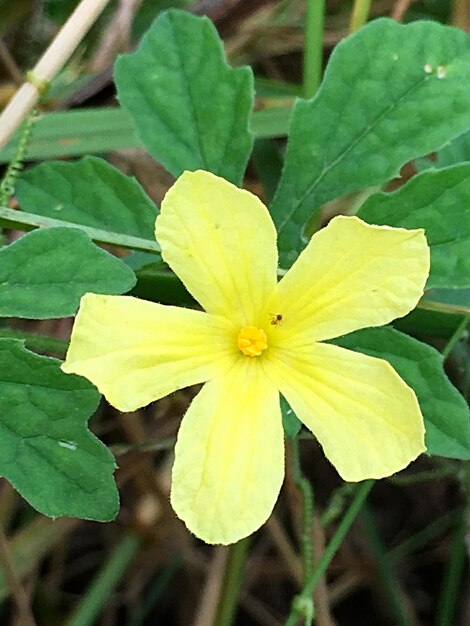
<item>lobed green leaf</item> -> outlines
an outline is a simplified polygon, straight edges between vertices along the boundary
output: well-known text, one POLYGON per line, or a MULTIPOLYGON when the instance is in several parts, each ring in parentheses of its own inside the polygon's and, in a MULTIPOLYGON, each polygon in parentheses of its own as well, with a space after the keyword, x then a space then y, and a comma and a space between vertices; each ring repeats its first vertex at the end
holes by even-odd
POLYGON ((26 350, 21 341, 0 338, 0 474, 8 480, 35 509, 51 517, 68 516, 109 522, 116 516, 119 504, 118 495, 113 476, 116 465, 111 453, 87 428, 87 421, 98 405, 101 396, 90 383, 81 377, 64 374, 60 369, 60 360, 36 355, 26 350))
POLYGON ((412 159, 437 149, 470 127, 470 102, 467 85, 470 79, 470 38, 463 31, 428 21, 417 22, 405 26, 388 19, 377 19, 353 34, 335 48, 327 68, 322 86, 314 100, 299 100, 294 108, 284 170, 272 208, 272 214, 278 229, 282 267, 289 267, 303 247, 303 227, 326 202, 349 193, 385 182, 398 174, 402 165, 412 159))
POLYGON ((415 392, 421 408, 425 423, 428 454, 468 460, 470 456, 470 412, 466 401, 450 382, 444 372, 442 356, 435 349, 392 328, 386 327, 358 331, 334 341, 334 344, 372 356, 387 360, 404 380, 415 392))
POLYGON ((121 294, 130 290, 136 282, 134 272, 119 259, 94 245, 88 235, 78 229, 68 228, 48 228, 37 230, 25 235, 15 242, 0 249, 0 315, 10 317, 21 317, 33 319, 58 318, 73 315, 78 308, 81 297, 87 292, 110 294, 121 294))
POLYGON ((249 126, 254 96, 252 71, 248 67, 232 69, 227 65, 220 39, 211 21, 182 11, 170 10, 159 15, 144 37, 138 51, 120 57, 115 66, 115 78, 120 102, 133 119, 141 139, 148 151, 176 177, 186 170, 204 169, 219 175, 236 184, 241 182, 252 147, 253 139, 249 126))
POLYGON ((426 288, 455 288, 470 287, 470 163, 439 170, 428 170, 414 177, 406 184, 393 193, 380 193, 370 196, 358 212, 360 218, 372 224, 393 226, 409 229, 424 228, 431 251, 431 269, 426 288))
POLYGON ((42 164, 25 172, 17 183, 16 195, 22 209, 30 213, 90 227, 147 239, 154 241, 154 232, 157 209, 136 180, 124 174, 102 159, 89 155, 76 162, 50 162, 42 164))
POLYGON ((470 162, 470 131, 467 131, 456 138, 447 144, 434 155, 418 159, 414 162, 418 171, 422 171, 435 168, 439 169, 466 162, 470 162))

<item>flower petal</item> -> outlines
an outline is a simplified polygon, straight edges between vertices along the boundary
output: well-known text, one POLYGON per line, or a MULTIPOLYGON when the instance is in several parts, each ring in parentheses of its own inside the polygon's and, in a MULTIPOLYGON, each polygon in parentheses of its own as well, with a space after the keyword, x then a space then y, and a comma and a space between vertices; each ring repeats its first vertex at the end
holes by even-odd
POLYGON ((277 257, 275 228, 266 208, 256 196, 229 183, 223 179, 204 171, 184 172, 167 194, 162 202, 161 211, 156 223, 156 236, 161 246, 163 258, 180 278, 191 293, 209 313, 226 316, 240 326, 257 324, 260 310, 276 285, 277 257))
POLYGON ((301 350, 292 351, 272 350, 267 357, 267 371, 301 421, 313 432, 323 447, 325 454, 345 481, 352 481, 389 476, 405 467, 425 450, 423 420, 415 394, 398 375, 388 362, 327 344, 317 344, 301 350))
POLYGON ((208 380, 230 365, 233 360, 234 347, 233 330, 226 320, 201 312, 147 302, 128 296, 104 296, 88 293, 82 299, 74 326, 70 345, 65 362, 61 367, 64 372, 82 375, 96 385, 113 406, 123 411, 132 411, 181 388, 208 380))
POLYGON ((229 544, 251 534, 267 520, 274 506, 282 483, 284 472, 283 432, 278 392, 257 363, 248 357, 240 358, 228 374, 208 382, 192 403, 181 425, 175 450, 176 457, 173 469, 171 503, 177 514, 194 534, 208 543, 229 544))
POLYGON ((423 230, 411 230, 369 225, 357 218, 340 216, 333 219, 328 226, 314 234, 309 244, 279 284, 268 308, 283 314, 283 326, 278 335, 285 335, 287 342, 291 341, 293 333, 300 334, 307 329, 311 340, 323 340, 340 336, 355 330, 371 326, 380 326, 406 314, 414 308, 422 295, 429 270, 429 250, 423 230))

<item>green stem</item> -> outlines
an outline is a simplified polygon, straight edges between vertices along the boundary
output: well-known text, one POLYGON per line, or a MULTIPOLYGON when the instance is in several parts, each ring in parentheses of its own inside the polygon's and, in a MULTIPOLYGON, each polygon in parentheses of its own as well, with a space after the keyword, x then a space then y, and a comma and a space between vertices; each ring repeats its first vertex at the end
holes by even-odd
POLYGON ((115 549, 107 563, 104 566, 85 593, 74 612, 71 618, 66 622, 66 626, 91 626, 96 623, 96 619, 108 600, 111 593, 115 589, 141 545, 140 538, 133 533, 128 532, 122 539, 115 549))
POLYGON ((442 356, 444 361, 447 359, 456 344, 461 338, 466 328, 470 321, 470 315, 466 315, 462 320, 452 335, 444 348, 442 352, 442 356))
POLYGON ((325 0, 306 0, 307 5, 305 31, 304 54, 303 77, 303 97, 307 99, 312 98, 315 94, 320 86, 322 73, 323 51, 323 36, 325 5, 325 0))
POLYGON ((368 19, 372 0, 355 0, 351 16, 349 28, 350 33, 354 32, 364 25, 368 19))
POLYGON ((320 521, 321 526, 325 528, 329 525, 334 522, 340 517, 349 496, 353 493, 356 486, 354 483, 344 483, 337 489, 336 489, 331 497, 329 502, 321 516, 320 521))
POLYGON ((28 231, 43 227, 67 227, 80 229, 88 234, 92 240, 102 243, 119 246, 119 247, 144 251, 156 253, 160 252, 160 246, 154 241, 127 235, 121 233, 111 232, 82 225, 36 215, 0 206, 0 226, 24 231, 28 231))
POLYGON ((421 483, 422 482, 439 480, 451 476, 455 477, 459 470, 457 465, 452 464, 447 466, 439 467, 428 470, 424 470, 415 474, 400 476, 393 476, 388 478, 387 481, 395 485, 403 486, 407 486, 421 483))
POLYGON ((139 451, 140 452, 154 452, 162 450, 167 450, 173 448, 176 442, 176 438, 168 438, 166 439, 157 438, 153 439, 148 439, 144 442, 138 442, 131 444, 113 444, 108 446, 114 456, 121 456, 131 452, 139 451))
POLYGON ((435 626, 447 626, 455 623, 454 620, 457 607, 458 597, 464 571, 466 558, 465 539, 465 519, 462 514, 459 519, 455 528, 451 547, 450 556, 446 569, 436 612, 435 626))
POLYGON ((425 546, 431 541, 435 539, 441 535, 451 527, 455 525, 457 519, 462 516, 462 511, 454 509, 435 520, 388 551, 388 559, 395 564, 404 559, 409 555, 417 551, 425 546))
POLYGON ((14 193, 16 181, 20 173, 23 168, 23 164, 27 151, 32 132, 31 130, 36 118, 36 112, 32 111, 27 117, 19 131, 18 142, 15 151, 3 177, 0 183, 0 205, 8 205, 10 200, 14 193))
POLYGON ((225 570, 221 596, 217 612, 217 616, 214 623, 218 626, 232 626, 236 615, 238 601, 245 569, 245 564, 250 543, 250 536, 230 546, 228 558, 225 570))
POLYGON ((313 572, 313 559, 312 530, 314 503, 313 489, 310 482, 304 475, 301 470, 299 444, 297 438, 292 440, 292 467, 294 480, 302 499, 302 524, 301 547, 304 582, 312 576, 313 572))
POLYGON ((292 609, 284 626, 295 626, 300 618, 303 614, 302 612, 306 602, 310 600, 317 584, 325 572, 343 541, 349 529, 363 505, 368 495, 374 484, 374 480, 368 480, 359 484, 352 501, 343 518, 337 528, 330 542, 325 550, 312 575, 306 582, 299 596, 294 599, 292 609))
POLYGON ((0 328, 0 339, 17 339, 25 341, 26 347, 38 352, 45 352, 57 355, 65 355, 68 347, 68 342, 58 339, 50 337, 28 333, 7 328, 0 328))
POLYGON ((387 553, 378 529, 374 515, 367 505, 365 504, 361 513, 361 517, 369 544, 371 553, 377 566, 379 575, 383 589, 388 600, 393 621, 396 626, 412 626, 413 622, 408 613, 402 600, 403 593, 395 577, 390 559, 387 553))
POLYGON ((363 505, 374 484, 374 480, 367 480, 360 483, 351 503, 346 512, 331 540, 324 552, 321 559, 315 569, 315 571, 305 587, 306 591, 311 595, 321 577, 322 577, 343 541, 349 529, 363 505))

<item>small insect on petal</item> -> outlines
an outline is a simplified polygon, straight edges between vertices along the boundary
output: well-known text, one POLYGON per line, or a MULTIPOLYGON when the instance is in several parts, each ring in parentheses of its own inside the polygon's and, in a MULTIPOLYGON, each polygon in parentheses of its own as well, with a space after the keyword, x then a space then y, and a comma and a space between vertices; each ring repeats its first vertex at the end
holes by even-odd
POLYGON ((276 326, 282 324, 283 319, 283 315, 279 313, 275 314, 270 314, 271 316, 271 325, 276 326))

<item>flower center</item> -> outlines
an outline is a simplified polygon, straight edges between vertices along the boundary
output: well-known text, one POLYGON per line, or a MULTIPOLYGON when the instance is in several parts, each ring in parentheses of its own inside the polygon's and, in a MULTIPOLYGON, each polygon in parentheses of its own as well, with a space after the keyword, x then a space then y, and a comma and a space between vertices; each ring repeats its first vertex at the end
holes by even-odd
POLYGON ((244 355, 252 357, 259 356, 268 346, 266 333, 261 329, 254 326, 245 326, 240 332, 237 339, 237 346, 244 355))

